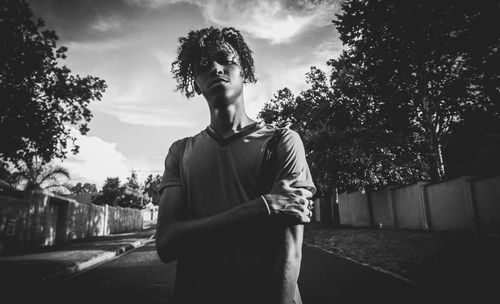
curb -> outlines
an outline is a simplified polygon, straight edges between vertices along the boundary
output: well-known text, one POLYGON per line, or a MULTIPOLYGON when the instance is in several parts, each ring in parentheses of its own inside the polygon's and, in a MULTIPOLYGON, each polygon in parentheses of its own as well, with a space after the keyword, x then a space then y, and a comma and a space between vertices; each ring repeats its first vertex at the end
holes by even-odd
POLYGON ((42 284, 46 282, 53 281, 60 281, 67 278, 73 277, 79 273, 106 262, 118 257, 123 254, 133 249, 139 248, 144 246, 155 241, 154 239, 148 238, 149 239, 138 240, 134 242, 126 244, 115 249, 108 250, 98 254, 86 261, 78 262, 70 266, 63 270, 49 275, 37 281, 32 283, 31 285, 37 285, 42 284))
POLYGON ((339 254, 321 247, 317 245, 309 243, 304 241, 304 244, 310 247, 316 248, 320 250, 334 255, 338 257, 357 264, 362 266, 367 267, 373 270, 384 273, 402 281, 406 282, 413 285, 423 289, 428 289, 428 287, 423 284, 408 278, 395 273, 376 266, 373 266, 367 263, 364 263, 351 258, 340 255, 339 254))

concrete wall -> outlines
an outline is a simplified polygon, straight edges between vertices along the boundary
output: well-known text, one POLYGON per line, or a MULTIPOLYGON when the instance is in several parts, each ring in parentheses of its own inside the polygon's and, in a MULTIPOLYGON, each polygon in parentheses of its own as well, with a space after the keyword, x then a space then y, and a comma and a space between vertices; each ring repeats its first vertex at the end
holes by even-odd
POLYGON ((31 207, 29 202, 20 198, 6 197, 1 196, 1 200, 2 208, 0 208, 0 239, 3 241, 0 241, 1 247, 20 248, 24 246, 26 242, 31 241, 30 228, 31 223, 30 210, 31 207))
POLYGON ((395 227, 403 229, 423 229, 427 226, 427 221, 425 217, 425 209, 423 206, 422 188, 425 183, 418 183, 412 185, 396 188, 389 191, 391 197, 394 210, 393 210, 395 217, 395 227))
POLYGON ((20 250, 18 249, 48 246, 65 243, 71 240, 131 231, 141 230, 143 225, 141 210, 127 208, 104 206, 99 206, 91 204, 83 204, 71 199, 48 194, 41 192, 37 192, 29 195, 20 195, 16 198, 0 195, 0 251, 5 249, 20 250))
POLYGON ((383 229, 388 228, 441 231, 475 231, 490 234, 500 234, 500 176, 483 178, 474 178, 465 176, 460 178, 433 184, 422 182, 416 184, 395 188, 383 189, 371 192, 367 195, 360 192, 346 193, 339 194, 339 204, 340 224, 349 226, 362 227, 375 226, 383 229))
POLYGON ((381 229, 395 228, 394 217, 392 202, 388 198, 389 193, 387 189, 381 189, 369 193, 372 210, 373 225, 381 229))
POLYGON ((476 213, 478 225, 478 229, 485 233, 500 233, 500 176, 493 177, 473 180, 471 182, 471 192, 473 201, 476 208, 476 213))
POLYGON ((158 212, 158 206, 147 206, 147 207, 141 210, 144 224, 145 223, 155 223, 157 222, 158 212))
POLYGON ((343 192, 345 193, 340 193, 338 197, 339 203, 339 221, 340 225, 350 226, 351 224, 351 218, 350 207, 348 199, 348 195, 347 192, 343 192))
POLYGON ((341 225, 347 225, 355 227, 369 227, 372 225, 371 220, 368 195, 366 193, 356 192, 346 193, 339 194, 339 211, 340 219, 339 221, 341 225))
POLYGON ((429 211, 429 220, 432 231, 438 231, 475 230, 473 209, 468 198, 467 191, 468 186, 466 183, 466 177, 461 177, 450 181, 433 184, 425 185, 425 196, 429 211))

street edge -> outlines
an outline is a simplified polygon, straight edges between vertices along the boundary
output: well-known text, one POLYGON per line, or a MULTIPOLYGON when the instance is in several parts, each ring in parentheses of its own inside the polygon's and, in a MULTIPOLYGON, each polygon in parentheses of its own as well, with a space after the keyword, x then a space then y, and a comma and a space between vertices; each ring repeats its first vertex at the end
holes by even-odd
POLYGON ((133 249, 139 248, 144 246, 155 241, 149 237, 148 239, 138 240, 110 250, 107 250, 101 253, 96 255, 90 259, 82 262, 78 262, 70 266, 63 270, 49 275, 37 281, 32 283, 32 285, 38 285, 50 281, 55 281, 63 279, 72 276, 113 259, 133 249))
POLYGON ((362 266, 364 266, 376 271, 381 272, 413 285, 423 289, 429 289, 429 287, 423 284, 409 278, 405 277, 401 275, 384 269, 380 267, 370 265, 370 264, 362 262, 359 261, 339 254, 324 248, 318 245, 317 245, 304 241, 304 244, 310 247, 316 248, 323 251, 334 255, 340 258, 344 259, 362 266))

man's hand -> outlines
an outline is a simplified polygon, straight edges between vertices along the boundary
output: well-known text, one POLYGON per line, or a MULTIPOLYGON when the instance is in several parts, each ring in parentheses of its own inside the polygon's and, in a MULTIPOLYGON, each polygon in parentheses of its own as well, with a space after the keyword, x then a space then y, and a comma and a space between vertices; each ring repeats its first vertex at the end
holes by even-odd
POLYGON ((300 224, 309 223, 312 215, 312 210, 313 203, 310 199, 314 194, 304 186, 300 186, 301 182, 297 181, 302 173, 293 173, 277 183, 271 191, 271 193, 264 196, 269 206, 271 215, 281 216, 295 224, 300 224))

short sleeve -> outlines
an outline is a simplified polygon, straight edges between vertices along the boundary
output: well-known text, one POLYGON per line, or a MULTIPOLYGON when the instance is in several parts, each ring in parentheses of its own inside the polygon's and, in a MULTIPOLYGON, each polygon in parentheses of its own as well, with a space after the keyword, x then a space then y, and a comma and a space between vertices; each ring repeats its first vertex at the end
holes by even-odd
POLYGON ((165 188, 175 186, 182 186, 180 175, 180 163, 182 154, 184 147, 185 139, 176 141, 172 144, 166 157, 164 166, 165 166, 163 175, 159 190, 159 196, 165 188))
POLYGON ((313 194, 316 193, 316 188, 313 182, 312 176, 308 165, 306 159, 305 151, 303 143, 298 133, 292 130, 287 129, 277 147, 278 171, 275 182, 276 182, 284 178, 293 173, 300 172, 302 173, 298 180, 304 183, 310 189, 313 194))

